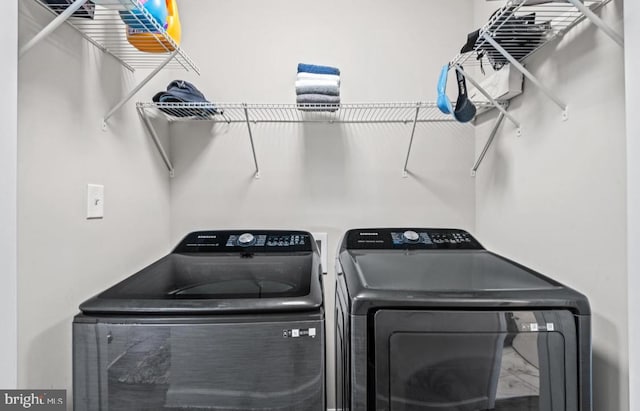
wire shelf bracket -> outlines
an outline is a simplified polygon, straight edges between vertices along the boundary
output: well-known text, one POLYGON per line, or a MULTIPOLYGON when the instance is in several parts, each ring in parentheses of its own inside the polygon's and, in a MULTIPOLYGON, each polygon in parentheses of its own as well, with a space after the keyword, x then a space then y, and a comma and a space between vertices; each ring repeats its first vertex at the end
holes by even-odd
POLYGON ((89 0, 76 0, 71 4, 53 20, 46 26, 35 36, 22 47, 19 52, 19 57, 21 57, 37 44, 53 32, 82 7, 89 0))
POLYGON ((260 179, 260 173, 256 155, 255 147, 251 127, 249 116, 248 107, 247 103, 243 103, 243 108, 245 116, 247 128, 251 146, 255 169, 256 170, 254 176, 256 179, 260 179))
POLYGON ((102 124, 102 128, 104 132, 107 128, 107 123, 108 119, 112 116, 125 104, 139 92, 142 87, 143 87, 174 59, 178 51, 176 50, 168 56, 164 62, 163 62, 157 67, 144 79, 133 89, 125 96, 107 113, 103 119, 102 124))
POLYGON ((561 100, 546 86, 540 81, 516 59, 497 42, 492 36, 485 32, 482 37, 492 46, 514 67, 526 77, 535 85, 551 100, 563 111, 563 120, 568 120, 568 106, 561 100))
POLYGON ((56 17, 21 48, 19 54, 22 57, 64 23, 75 29, 88 41, 102 51, 113 57, 127 69, 133 72, 137 69, 152 70, 147 76, 106 113, 102 120, 102 129, 106 131, 107 121, 131 99, 135 94, 164 68, 181 69, 194 72, 199 75, 199 69, 191 59, 171 36, 165 27, 161 26, 139 0, 103 0, 99 4, 91 4, 92 8, 88 11, 81 8, 90 2, 86 0, 77 0, 59 4, 49 4, 41 0, 34 1, 56 17), (129 42, 129 27, 136 29, 143 28, 142 37, 137 40, 135 46, 129 42))
POLYGON ((500 127, 506 115, 501 112, 498 117, 496 121, 488 139, 481 153, 472 168, 471 172, 471 176, 475 177, 479 168, 495 138, 500 127))
MULTIPOLYGON (((436 103, 428 102, 318 104, 285 104, 209 103, 172 103, 138 102, 137 108, 171 175, 173 174, 173 166, 166 152, 163 148, 150 120, 151 113, 162 113, 169 122, 200 121, 209 121, 215 124, 243 124, 247 129, 255 171, 255 178, 260 178, 260 169, 255 146, 253 126, 259 124, 293 124, 312 123, 335 124, 394 124, 411 125, 411 133, 402 172, 403 177, 408 177, 408 165, 418 124, 433 123, 451 124, 459 127, 466 126, 457 122, 454 118, 439 111, 436 103)), ((482 102, 476 104, 479 110, 485 110, 492 107, 490 103, 482 102)))
POLYGON ((407 169, 410 155, 415 134, 418 119, 420 110, 420 103, 416 103, 416 110, 414 119, 410 138, 408 147, 405 161, 402 174, 403 178, 408 178, 408 173, 407 169))
POLYGON ((138 106, 137 110, 142 120, 145 127, 151 136, 155 145, 165 164, 169 172, 169 177, 173 178, 175 174, 173 165, 169 157, 161 143, 156 131, 151 122, 149 118, 142 107, 138 106))
POLYGON ((588 7, 580 0, 566 0, 579 10, 583 15, 587 18, 620 46, 624 48, 624 37, 618 33, 614 30, 588 7))

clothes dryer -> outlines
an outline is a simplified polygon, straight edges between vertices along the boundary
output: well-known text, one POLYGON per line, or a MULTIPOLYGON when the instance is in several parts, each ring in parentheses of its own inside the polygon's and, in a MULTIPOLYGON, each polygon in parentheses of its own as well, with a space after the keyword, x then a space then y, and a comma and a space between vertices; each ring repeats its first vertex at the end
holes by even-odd
POLYGON ((337 258, 336 313, 336 388, 338 409, 362 411, 591 411, 591 359, 590 308, 586 297, 554 280, 498 255, 486 250, 466 231, 450 229, 409 228, 377 229, 352 229, 344 235, 337 258))

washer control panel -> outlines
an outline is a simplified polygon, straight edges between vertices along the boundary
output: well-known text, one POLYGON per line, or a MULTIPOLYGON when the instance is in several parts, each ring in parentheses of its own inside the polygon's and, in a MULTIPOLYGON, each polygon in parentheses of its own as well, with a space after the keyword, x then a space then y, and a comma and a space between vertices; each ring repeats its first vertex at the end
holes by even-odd
POLYGON ((178 253, 226 252, 282 252, 313 251, 313 241, 310 233, 299 231, 276 231, 254 230, 252 231, 202 231, 190 233, 173 252, 178 253))
POLYGON ((351 230, 347 233, 346 238, 347 248, 352 249, 484 249, 469 233, 463 230, 451 229, 413 228, 402 228, 392 229, 367 229, 351 230))

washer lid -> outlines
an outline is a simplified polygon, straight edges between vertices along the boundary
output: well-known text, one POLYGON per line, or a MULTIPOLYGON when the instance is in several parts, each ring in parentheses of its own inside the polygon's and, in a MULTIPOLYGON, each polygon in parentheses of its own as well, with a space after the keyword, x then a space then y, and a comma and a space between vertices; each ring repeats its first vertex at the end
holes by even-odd
POLYGON ((81 310, 86 313, 164 313, 203 312, 215 313, 228 312, 286 311, 316 309, 322 305, 322 300, 318 256, 310 234, 298 232, 201 232, 191 234, 182 241, 175 251, 81 305, 81 310), (287 238, 285 246, 283 238, 287 238))

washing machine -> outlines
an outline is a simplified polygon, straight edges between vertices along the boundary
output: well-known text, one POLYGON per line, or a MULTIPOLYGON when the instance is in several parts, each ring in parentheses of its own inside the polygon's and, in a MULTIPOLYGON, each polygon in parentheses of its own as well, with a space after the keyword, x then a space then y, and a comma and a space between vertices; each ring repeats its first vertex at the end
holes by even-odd
POLYGON ((310 233, 301 231, 242 230, 238 231, 201 231, 188 234, 170 254, 80 305, 81 312, 73 320, 73 394, 75 410, 180 410, 201 409, 223 411, 249 410, 256 411, 325 411, 325 317, 323 303, 322 274, 317 246, 310 233))
POLYGON ((453 229, 409 228, 352 229, 344 235, 338 252, 336 268, 336 385, 337 409, 360 411, 591 411, 591 352, 590 309, 587 297, 554 280, 487 250, 466 231, 453 229))

